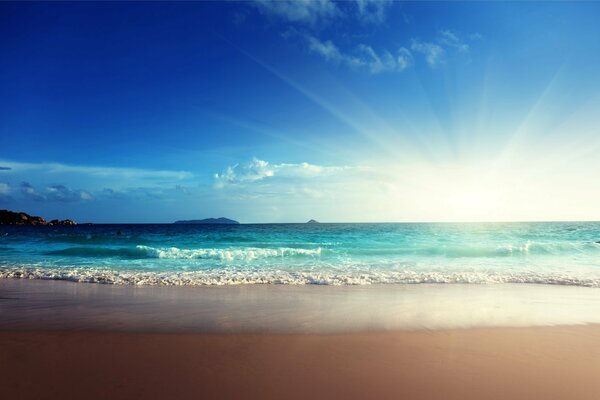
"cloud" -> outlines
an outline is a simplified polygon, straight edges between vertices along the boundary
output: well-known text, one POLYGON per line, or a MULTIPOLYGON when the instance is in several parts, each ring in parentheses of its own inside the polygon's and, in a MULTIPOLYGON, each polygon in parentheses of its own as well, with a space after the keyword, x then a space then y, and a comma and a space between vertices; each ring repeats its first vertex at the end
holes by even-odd
POLYGON ((104 188, 99 192, 99 196, 102 197, 107 197, 109 198, 121 200, 129 198, 127 194, 124 192, 120 191, 110 188, 104 188))
POLYGON ((42 200, 43 196, 42 195, 37 193, 35 189, 30 183, 26 182, 22 182, 20 186, 21 193, 25 198, 35 200, 42 200))
POLYGON ((450 30, 441 30, 440 33, 440 38, 439 42, 444 45, 451 47, 456 48, 459 52, 464 53, 468 52, 470 48, 468 44, 464 41, 460 39, 458 35, 454 32, 450 30))
POLYGON ((254 0, 254 4, 265 14, 284 19, 290 22, 294 22, 305 23, 311 25, 315 25, 321 21, 325 21, 340 14, 339 9, 334 2, 327 0, 254 0))
POLYGON ((160 170, 132 168, 89 166, 69 165, 57 163, 28 163, 1 161, 4 165, 8 165, 10 171, 7 176, 20 177, 20 180, 29 182, 34 181, 66 182, 71 186, 79 186, 83 183, 94 183, 97 190, 103 187, 125 186, 147 186, 151 184, 161 185, 172 184, 191 179, 195 176, 191 173, 186 171, 160 170))
POLYGON ((27 199, 38 201, 51 202, 72 202, 92 200, 95 198, 88 192, 83 190, 72 190, 63 185, 51 185, 46 187, 44 191, 41 192, 36 190, 34 186, 27 182, 22 182, 20 186, 21 195, 27 199))
POLYGON ((10 167, 0 166, 0 171, 5 170, 11 170, 11 169, 10 167))
MULTIPOLYGON (((322 57, 325 61, 346 66, 351 68, 366 70, 373 74, 385 72, 399 72, 403 71, 412 65, 414 61, 413 53, 417 53, 424 57, 427 64, 432 67, 445 63, 447 50, 453 49, 461 53, 469 53, 470 45, 456 33, 450 30, 441 30, 436 41, 422 41, 418 39, 412 39, 410 50, 406 47, 401 46, 395 51, 390 51, 385 49, 375 50, 372 46, 362 43, 357 44, 352 51, 344 51, 331 40, 323 40, 311 34, 291 28, 283 36, 288 39, 294 37, 299 37, 306 43, 309 51, 322 57)), ((469 41, 479 40, 483 37, 476 33, 468 36, 469 41)))
POLYGON ((393 71, 400 72, 406 69, 412 62, 412 56, 409 50, 403 47, 399 48, 395 55, 392 55, 389 51, 384 50, 378 54, 372 47, 362 44, 358 46, 359 51, 365 56, 362 60, 371 73, 378 74, 376 73, 393 71))
POLYGON ((267 161, 256 158, 254 158, 248 163, 229 166, 222 172, 214 174, 215 184, 216 188, 222 188, 231 185, 237 185, 258 183, 270 180, 280 182, 284 180, 288 182, 296 182, 309 179, 329 177, 357 167, 339 166, 321 166, 304 162, 302 163, 288 163, 272 164, 267 161))
POLYGON ((412 56, 410 51, 403 47, 399 48, 394 54, 387 50, 382 50, 378 52, 370 46, 362 43, 357 45, 352 53, 343 52, 330 40, 323 41, 312 35, 292 29, 287 31, 284 37, 288 38, 293 36, 301 38, 307 45, 310 52, 317 55, 321 56, 325 61, 337 64, 341 64, 354 69, 363 69, 368 71, 373 74, 385 72, 401 72, 412 64, 412 56))
POLYGON ((274 168, 266 161, 255 158, 252 161, 244 165, 237 164, 232 166, 228 166, 223 172, 214 175, 218 187, 222 187, 226 184, 235 184, 245 182, 258 181, 268 177, 274 176, 275 172, 274 168))
POLYGON ((416 52, 423 54, 428 65, 433 67, 444 62, 444 58, 445 52, 443 48, 439 45, 435 43, 429 42, 422 42, 413 38, 411 49, 416 52))
POLYGON ((182 185, 176 185, 174 186, 162 186, 140 187, 129 187, 121 189, 105 188, 94 193, 98 199, 106 199, 132 201, 145 200, 149 199, 154 200, 172 201, 181 196, 181 195, 190 196, 199 193, 191 187, 182 185))
POLYGON ((431 42, 425 42, 414 38, 412 41, 411 49, 416 53, 423 55, 428 65, 434 67, 445 62, 446 50, 453 50, 463 54, 468 54, 471 48, 469 42, 483 39, 482 35, 478 33, 473 33, 466 36, 462 36, 450 29, 440 30, 437 39, 431 42))
MULTIPOLYGON (((322 27, 316 25, 325 22, 330 23, 338 18, 344 19, 348 22, 357 20, 364 23, 381 24, 385 22, 388 10, 393 4, 393 0, 357 0, 337 3, 330 0, 254 0, 253 4, 265 14, 290 22, 303 23, 311 33, 299 32, 294 26, 282 34, 283 38, 300 37, 305 42, 309 52, 321 56, 325 61, 355 69, 368 71, 373 74, 403 71, 413 64, 413 52, 422 55, 429 66, 433 67, 445 63, 446 50, 452 49, 461 53, 468 53, 470 49, 469 41, 482 39, 482 34, 475 33, 462 37, 455 31, 448 29, 440 30, 436 39, 425 41, 413 38, 410 48, 399 43, 395 50, 376 48, 369 44, 358 43, 350 47, 342 48, 331 39, 324 39, 314 33, 321 31, 322 27)), ((407 16, 403 13, 403 17, 408 24, 407 16)))
POLYGON ((303 23, 313 26, 315 26, 321 23, 330 22, 337 18, 354 18, 363 23, 378 24, 385 22, 388 10, 393 4, 393 0, 357 0, 338 3, 330 0, 254 0, 253 3, 261 12, 272 17, 280 18, 288 22, 303 23))
POLYGON ((158 170, 131 168, 110 167, 88 166, 69 165, 57 163, 23 163, 19 162, 1 161, 10 167, 1 167, 6 170, 10 170, 15 173, 20 172, 29 172, 40 171, 49 174, 56 174, 63 173, 87 175, 97 177, 111 177, 145 179, 150 178, 176 179, 176 180, 189 178, 193 176, 190 172, 184 171, 158 170))
POLYGON ((6 183, 0 182, 0 203, 5 203, 12 202, 13 200, 12 196, 9 195, 9 194, 11 190, 10 185, 6 183))
POLYGON ((70 202, 84 200, 94 200, 93 196, 88 192, 83 190, 72 190, 63 185, 51 185, 46 188, 45 194, 46 200, 51 201, 70 202))
POLYGON ((157 170, 132 168, 68 165, 57 163, 27 163, 13 162, 0 160, 0 165, 7 165, 12 169, 3 173, 2 181, 12 185, 15 199, 49 203, 67 203, 74 202, 85 203, 93 199, 97 205, 100 200, 143 200, 159 198, 168 201, 181 197, 184 192, 183 185, 195 187, 197 177, 192 173, 185 171, 157 170))
POLYGON ((189 195, 192 194, 192 191, 190 187, 182 185, 176 185, 175 188, 176 191, 181 193, 185 195, 189 195))
POLYGON ((358 18, 363 22, 379 24, 384 22, 385 20, 388 8, 392 5, 392 0, 356 0, 357 12, 358 18))
POLYGON ((322 41, 313 36, 309 35, 304 36, 308 43, 309 51, 310 51, 323 57, 326 61, 341 62, 346 62, 352 64, 358 63, 360 61, 350 58, 342 53, 333 42, 329 40, 325 41, 322 41))

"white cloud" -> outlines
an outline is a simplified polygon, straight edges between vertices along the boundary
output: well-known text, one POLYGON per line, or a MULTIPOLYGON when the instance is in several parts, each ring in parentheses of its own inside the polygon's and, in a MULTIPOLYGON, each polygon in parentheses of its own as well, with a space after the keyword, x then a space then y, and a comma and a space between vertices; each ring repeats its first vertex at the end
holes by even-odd
POLYGON ((478 33, 473 33, 467 36, 461 35, 450 29, 440 30, 436 40, 431 42, 426 42, 413 38, 411 48, 414 52, 422 54, 428 64, 432 67, 445 62, 446 50, 453 50, 466 55, 471 50, 469 42, 483 39, 482 35, 478 33))
POLYGON ((360 69, 364 69, 374 74, 385 72, 401 72, 412 64, 412 56, 409 50, 403 47, 399 48, 394 55, 389 50, 383 50, 378 52, 370 46, 365 44, 358 44, 352 53, 343 52, 330 40, 323 41, 312 35, 294 30, 290 30, 286 33, 285 37, 297 36, 303 39, 308 45, 309 51, 320 56, 329 62, 346 65, 351 68, 360 69))
POLYGON ((429 42, 422 42, 418 40, 413 39, 411 49, 416 52, 423 54, 427 63, 428 64, 433 67, 441 63, 443 64, 445 51, 441 46, 435 43, 429 42))
POLYGON ((264 13, 272 16, 279 17, 291 22, 299 22, 314 25, 320 22, 339 15, 339 10, 335 3, 329 0, 254 0, 254 4, 264 13))
POLYGON ((392 0, 356 0, 357 12, 359 19, 363 21, 369 23, 381 23, 385 21, 387 10, 392 4, 392 0))
POLYGON ((468 52, 470 48, 468 44, 464 41, 454 32, 450 30, 441 30, 440 33, 440 43, 449 47, 456 48, 459 52, 464 53, 468 52))
POLYGON ((222 186, 226 184, 234 184, 244 182, 261 180, 267 177, 274 176, 275 172, 273 166, 269 166, 269 162, 255 158, 252 161, 244 165, 237 164, 232 166, 228 166, 223 172, 214 174, 214 177, 217 182, 217 186, 222 186))
POLYGON ((428 41, 422 41, 418 39, 412 39, 410 49, 399 44, 398 50, 376 49, 371 45, 363 43, 354 44, 351 48, 347 46, 343 49, 331 39, 323 39, 314 35, 315 27, 318 23, 332 21, 336 18, 343 18, 366 23, 382 24, 385 20, 388 10, 393 4, 393 0, 359 0, 337 3, 330 0, 254 0, 253 4, 265 14, 291 22, 306 23, 305 29, 313 30, 313 34, 298 31, 292 27, 282 35, 286 38, 293 36, 301 37, 306 43, 309 52, 319 55, 328 62, 368 71, 373 74, 403 71, 413 63, 413 56, 412 52, 421 54, 430 67, 434 67, 445 62, 446 56, 446 51, 452 49, 460 53, 468 53, 470 49, 470 41, 483 39, 480 33, 473 33, 462 37, 455 31, 448 29, 440 30, 436 39, 428 41))
POLYGON ((10 192, 10 188, 9 184, 1 182, 0 183, 0 194, 8 194, 10 192))
POLYGON ((392 71, 400 72, 407 68, 412 63, 412 56, 409 50, 403 47, 398 50, 395 56, 388 51, 384 50, 378 54, 371 46, 360 44, 358 47, 359 51, 366 57, 362 59, 364 65, 367 66, 370 72, 376 74, 376 73, 392 71))
POLYGON ((357 0, 344 2, 340 3, 340 8, 334 1, 328 0, 253 0, 254 5, 265 14, 271 16, 280 18, 289 22, 302 23, 313 25, 323 22, 328 22, 336 18, 354 18, 364 23, 379 24, 385 22, 388 10, 393 4, 393 0, 357 0))
POLYGON ((339 62, 347 62, 351 60, 346 60, 347 56, 342 54, 335 44, 331 41, 321 41, 315 37, 310 35, 306 35, 305 37, 308 42, 309 50, 314 53, 321 55, 324 59, 328 61, 339 62))
POLYGON ((356 169, 358 167, 336 166, 321 166, 304 162, 302 163, 288 163, 272 164, 267 161, 256 158, 253 158, 249 163, 230 166, 220 173, 214 174, 215 183, 217 188, 221 188, 231 185, 236 185, 258 183, 272 179, 281 183, 282 179, 288 182, 298 182, 309 179, 327 177, 345 172, 352 169, 356 169))

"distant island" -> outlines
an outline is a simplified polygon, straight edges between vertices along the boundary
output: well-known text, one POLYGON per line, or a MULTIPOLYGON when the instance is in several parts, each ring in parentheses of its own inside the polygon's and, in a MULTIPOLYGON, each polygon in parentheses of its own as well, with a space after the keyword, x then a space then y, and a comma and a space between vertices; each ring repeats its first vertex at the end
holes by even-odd
POLYGON ((306 223, 311 224, 318 224, 319 222, 313 219, 310 220, 306 223))
POLYGON ((47 222, 44 218, 37 216, 33 216, 28 214, 24 212, 15 212, 4 209, 5 210, 0 210, 0 225, 14 225, 45 226, 49 226, 64 225, 68 226, 77 224, 76 222, 70 219, 61 220, 55 219, 47 222))
POLYGON ((223 217, 219 217, 221 218, 211 218, 196 220, 181 220, 173 222, 176 224, 210 224, 231 225, 235 225, 240 224, 239 222, 234 220, 223 217))

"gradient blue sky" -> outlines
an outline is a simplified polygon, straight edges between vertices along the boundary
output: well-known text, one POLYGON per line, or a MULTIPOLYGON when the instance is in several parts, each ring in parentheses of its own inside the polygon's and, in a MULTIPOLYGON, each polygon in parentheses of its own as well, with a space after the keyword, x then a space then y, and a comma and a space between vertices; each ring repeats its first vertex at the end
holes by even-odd
POLYGON ((598 3, 526 2, 335 2, 323 0, 298 2, 279 1, 152 3, 0 3, 0 208, 22 210, 39 215, 96 222, 169 222, 180 219, 226 216, 245 222, 362 221, 600 220, 600 32, 598 3))

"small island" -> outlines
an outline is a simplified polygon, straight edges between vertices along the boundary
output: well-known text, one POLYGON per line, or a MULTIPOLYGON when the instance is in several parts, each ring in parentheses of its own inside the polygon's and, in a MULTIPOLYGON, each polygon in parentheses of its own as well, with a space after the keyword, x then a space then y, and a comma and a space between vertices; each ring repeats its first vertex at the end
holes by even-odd
POLYGON ((50 221, 46 221, 43 217, 30 215, 24 212, 15 212, 4 209, 5 210, 0 210, 0 225, 17 225, 40 226, 55 226, 60 225, 67 226, 76 225, 76 222, 70 219, 61 220, 55 219, 50 221))
POLYGON ((313 219, 312 219, 308 221, 307 224, 318 224, 319 222, 313 219))
POLYGON ((218 218, 209 218, 197 220, 183 220, 175 221, 174 224, 205 224, 211 225, 209 224, 228 225, 236 225, 240 224, 239 222, 234 220, 223 217, 218 218))

